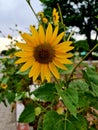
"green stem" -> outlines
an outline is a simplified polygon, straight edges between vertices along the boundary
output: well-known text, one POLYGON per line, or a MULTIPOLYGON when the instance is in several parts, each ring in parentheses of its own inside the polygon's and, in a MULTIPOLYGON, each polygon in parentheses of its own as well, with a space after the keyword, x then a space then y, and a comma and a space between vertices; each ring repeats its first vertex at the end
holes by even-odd
POLYGON ((68 130, 67 129, 66 123, 68 115, 68 110, 66 110, 65 119, 65 123, 64 130, 68 130))
POLYGON ((74 33, 74 31, 72 31, 69 35, 67 39, 67 41, 69 41, 71 37, 74 33))
POLYGON ((56 87, 57 93, 58 91, 59 96, 61 96, 61 93, 60 95, 62 88, 61 90, 61 86, 59 82, 53 74, 53 76, 57 84, 56 87))
MULTIPOLYGON (((66 30, 63 19, 62 12, 60 7, 58 3, 57 4, 59 10, 61 22, 64 27, 64 33, 66 30)), ((64 36, 64 42, 66 39, 65 34, 64 36)))
POLYGON ((38 21, 39 22, 40 22, 37 15, 34 10, 32 6, 31 5, 30 0, 26 0, 26 1, 31 9, 35 16, 38 21))
POLYGON ((64 23, 62 15, 61 9, 58 3, 57 4, 59 10, 61 22, 63 25, 64 23))
POLYGON ((87 56, 88 58, 88 56, 98 45, 97 43, 84 57, 80 60, 80 62, 76 64, 72 71, 70 77, 69 75, 69 80, 68 80, 69 82, 73 74, 76 69, 87 56))

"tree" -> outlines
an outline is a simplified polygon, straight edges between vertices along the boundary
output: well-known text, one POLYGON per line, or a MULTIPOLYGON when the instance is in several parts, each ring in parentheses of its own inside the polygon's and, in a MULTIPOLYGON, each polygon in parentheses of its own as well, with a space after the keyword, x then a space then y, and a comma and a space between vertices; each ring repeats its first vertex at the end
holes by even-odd
POLYGON ((87 36, 87 41, 89 45, 89 49, 90 49, 94 46, 93 45, 97 43, 98 29, 98 1, 96 0, 40 0, 43 4, 45 8, 44 7, 44 12, 48 15, 46 16, 50 15, 51 10, 55 7, 56 8, 58 8, 57 3, 59 4, 61 9, 63 18, 64 20, 64 25, 65 23, 68 27, 72 27, 75 26, 79 28, 80 29, 79 33, 81 34, 85 34, 86 38, 87 36), (96 35, 96 36, 93 42, 94 42, 92 45, 91 34, 92 31, 94 31, 96 35))

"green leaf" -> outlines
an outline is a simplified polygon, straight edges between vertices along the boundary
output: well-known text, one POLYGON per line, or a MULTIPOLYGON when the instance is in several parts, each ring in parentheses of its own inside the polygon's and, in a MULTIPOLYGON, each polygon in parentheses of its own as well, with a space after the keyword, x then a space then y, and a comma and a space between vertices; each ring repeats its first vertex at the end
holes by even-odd
POLYGON ((75 80, 71 82, 70 81, 69 87, 73 87, 74 88, 78 91, 82 93, 86 92, 87 90, 88 92, 89 85, 84 81, 86 80, 84 80, 78 79, 80 80, 75 80))
POLYGON ((83 76, 86 80, 87 81, 90 83, 92 82, 93 83, 97 85, 98 85, 98 73, 94 70, 90 68, 87 68, 87 70, 83 71, 84 76, 83 74, 83 76))
POLYGON ((98 85, 97 85, 93 83, 91 85, 92 90, 94 94, 94 96, 98 97, 98 85))
POLYGON ((8 82, 9 78, 8 76, 4 76, 2 79, 2 83, 6 84, 8 82))
POLYGON ((28 123, 33 122, 35 119, 35 113, 33 105, 31 103, 27 105, 21 114, 19 118, 19 122, 28 123))
POLYGON ((88 130, 95 130, 97 129, 92 127, 88 130))
POLYGON ((91 103, 91 107, 92 106, 96 109, 98 110, 98 98, 94 98, 91 103))
POLYGON ((71 89, 71 87, 67 89, 62 93, 63 101, 64 103, 71 113, 72 114, 75 116, 76 116, 77 109, 78 101, 78 94, 77 90, 73 87, 71 89))
POLYGON ((90 103, 91 100, 90 99, 86 94, 81 93, 80 95, 79 93, 79 97, 78 108, 88 107, 90 103), (88 100, 88 98, 89 98, 89 99, 88 100))
POLYGON ((66 124, 66 126, 67 130, 76 130, 75 126, 74 125, 71 121, 68 120, 66 124))
POLYGON ((75 130, 87 130, 87 122, 85 118, 81 115, 79 115, 78 114, 77 119, 75 117, 71 116, 70 120, 69 118, 70 121, 73 125, 75 129, 73 130, 77 129, 75 130))
POLYGON ((57 112, 53 111, 48 111, 45 116, 44 118, 43 125, 43 130, 64 130, 64 120, 62 115, 57 114, 57 112))
POLYGON ((20 92, 16 93, 15 97, 15 101, 18 101, 21 100, 24 96, 25 98, 26 92, 21 92, 19 93, 20 92))
POLYGON ((89 90, 93 95, 94 96, 98 97, 98 73, 93 70, 94 69, 88 68, 87 69, 87 70, 83 72, 83 77, 84 77, 86 81, 89 85, 90 90, 89 90))
POLYGON ((15 93, 13 92, 7 92, 6 95, 6 97, 9 103, 11 103, 15 101, 14 98, 15 100, 15 93))
POLYGON ((56 92, 55 85, 52 83, 47 83, 43 85, 39 87, 39 88, 32 92, 32 94, 33 94, 38 98, 45 101, 52 101, 55 97, 56 92))
POLYGON ((75 80, 70 83, 69 86, 69 87, 73 88, 72 87, 76 89, 78 92, 78 99, 79 97, 78 102, 78 108, 87 107, 89 105, 89 101, 87 97, 87 95, 84 95, 86 94, 84 93, 89 91, 89 85, 84 81, 86 80, 78 79, 80 80, 75 80))
POLYGON ((3 99, 4 101, 4 97, 3 93, 0 93, 0 103, 1 103, 3 99))
POLYGON ((20 71, 20 70, 16 72, 16 74, 23 75, 27 75, 29 73, 29 69, 23 72, 20 71))

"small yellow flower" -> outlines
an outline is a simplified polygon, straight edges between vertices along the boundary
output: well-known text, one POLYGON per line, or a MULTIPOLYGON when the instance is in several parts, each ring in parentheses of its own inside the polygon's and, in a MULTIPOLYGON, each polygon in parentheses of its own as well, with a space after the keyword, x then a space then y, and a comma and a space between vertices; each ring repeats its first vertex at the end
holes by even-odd
POLYGON ((44 17, 45 18, 42 18, 43 23, 47 23, 48 21, 48 19, 44 17))
POLYGON ((43 12, 39 12, 38 15, 39 16, 42 18, 44 17, 44 13, 43 12))
POLYGON ((58 35, 58 27, 57 25, 53 32, 53 29, 51 24, 48 24, 48 26, 45 33, 43 26, 41 25, 40 25, 38 30, 32 26, 30 26, 30 31, 31 29, 32 34, 28 34, 28 33, 21 34, 22 38, 26 41, 23 43, 16 43, 17 46, 23 50, 20 51, 15 53, 16 57, 17 56, 21 58, 16 61, 16 64, 24 63, 20 70, 21 71, 25 71, 30 68, 29 77, 33 77, 33 81, 37 81, 36 80, 40 74, 41 78, 41 80, 44 81, 45 79, 49 82, 50 82, 51 76, 51 74, 55 76, 58 79, 60 79, 60 76, 58 72, 57 68, 60 68, 65 70, 67 69, 64 64, 72 64, 72 63, 68 58, 72 57, 72 54, 68 53, 66 53, 74 48, 71 46, 69 46, 73 43, 70 41, 60 42, 62 39, 64 35, 64 32, 63 32, 58 35))
POLYGON ((1 87, 2 89, 6 89, 8 87, 7 84, 3 83, 1 83, 1 87))
POLYGON ((53 13, 52 13, 54 25, 57 25, 59 21, 59 16, 57 10, 56 12, 56 8, 54 8, 53 11, 53 13))

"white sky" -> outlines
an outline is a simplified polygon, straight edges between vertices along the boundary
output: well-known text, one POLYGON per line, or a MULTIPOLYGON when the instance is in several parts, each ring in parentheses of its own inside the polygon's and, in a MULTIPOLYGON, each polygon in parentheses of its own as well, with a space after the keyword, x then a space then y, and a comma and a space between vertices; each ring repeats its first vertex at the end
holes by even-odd
MULTIPOLYGON (((19 25, 18 26, 17 29, 19 29, 23 31, 28 29, 30 24, 34 25, 37 24, 37 21, 33 13, 27 3, 26 0, 0 0, 0 29, 4 35, 5 35, 16 33, 12 31, 8 28, 16 29, 15 24, 19 25)), ((40 0, 31 0, 32 5, 36 13, 37 13, 43 9, 40 2, 38 1, 40 0)), ((1 33, 0 36, 2 36, 1 33)))

